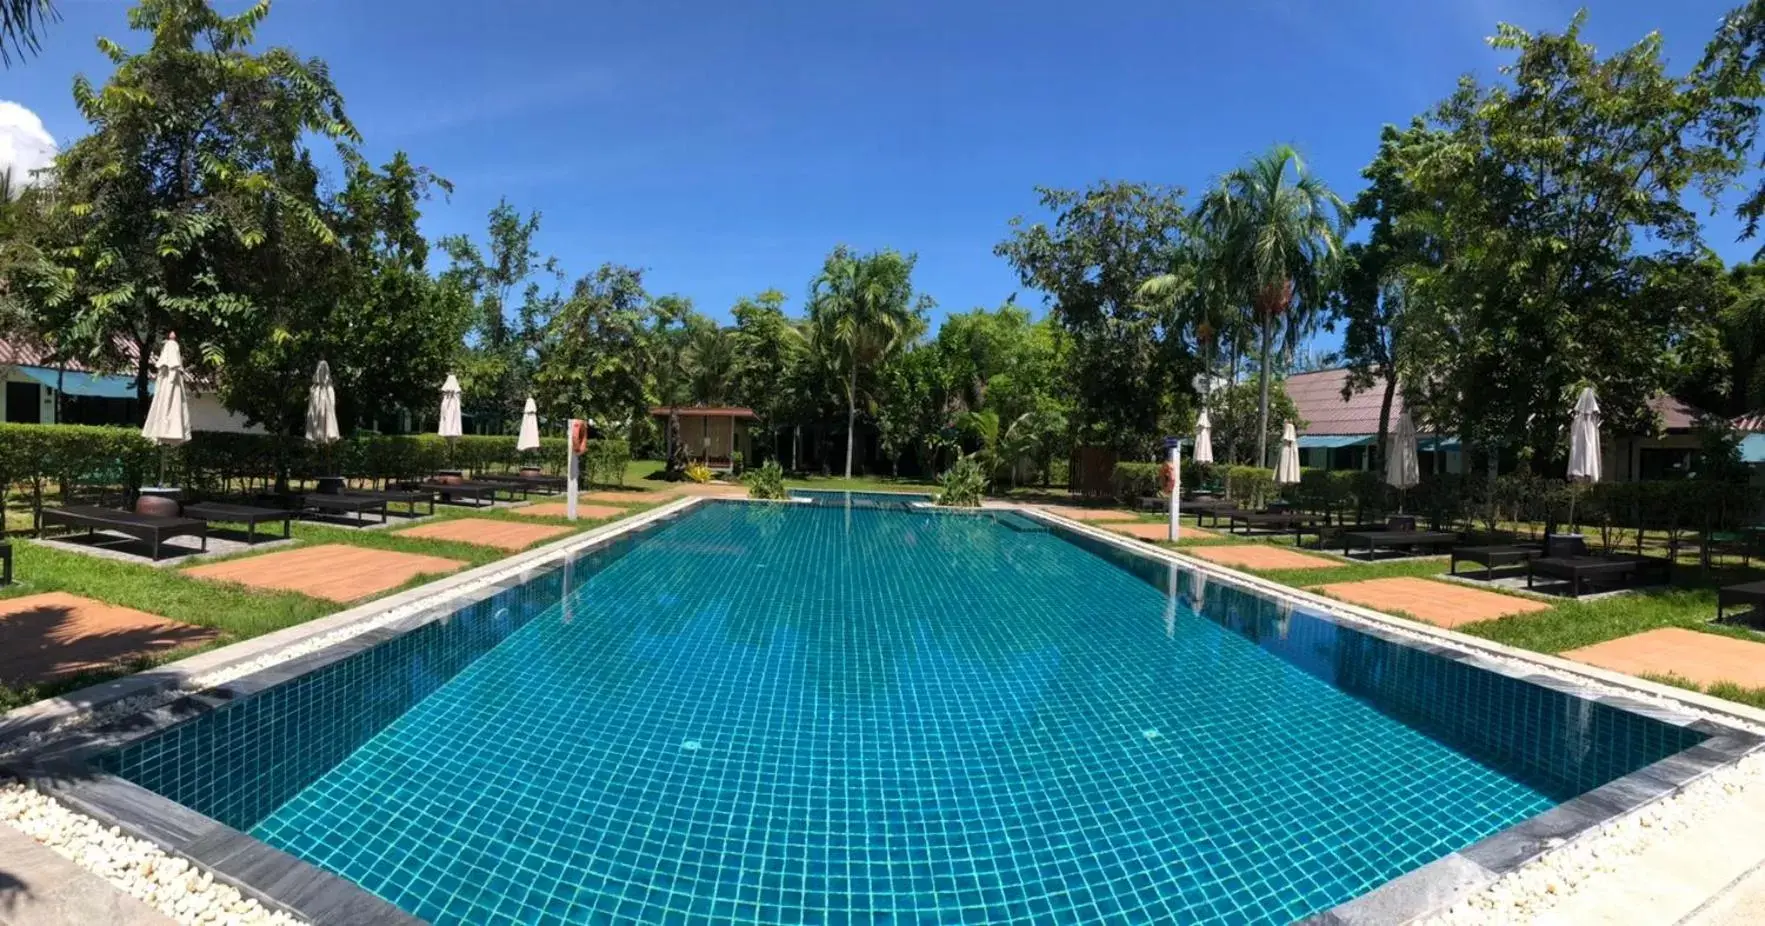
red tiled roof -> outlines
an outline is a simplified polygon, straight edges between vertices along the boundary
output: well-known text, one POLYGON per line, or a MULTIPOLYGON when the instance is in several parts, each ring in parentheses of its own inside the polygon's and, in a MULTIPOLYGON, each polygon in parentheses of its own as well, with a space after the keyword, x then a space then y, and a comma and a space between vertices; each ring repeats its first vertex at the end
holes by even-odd
MULTIPOLYGON (((50 367, 58 366, 47 347, 31 338, 16 335, 9 337, 0 337, 0 365, 16 365, 50 367)), ((115 342, 119 352, 131 365, 137 354, 135 345, 131 342, 120 338, 115 342)), ((68 360, 64 366, 68 371, 102 373, 118 371, 94 369, 76 360, 68 360)))
POLYGON ((756 419, 757 415, 751 408, 724 406, 658 406, 651 409, 650 414, 654 417, 668 417, 672 411, 678 410, 682 417, 694 417, 756 419))
MULTIPOLYGON (((1346 368, 1291 375, 1285 382, 1285 388, 1305 424, 1300 433, 1316 435, 1352 435, 1377 433, 1384 382, 1379 378, 1370 389, 1356 393, 1346 401, 1341 397, 1348 375, 1346 368)), ((1695 426, 1696 411, 1676 398, 1663 395, 1650 401, 1648 406, 1661 416, 1663 426, 1670 430, 1687 430, 1695 426)), ((1390 420, 1392 428, 1403 411, 1403 400, 1400 392, 1393 396, 1390 420)), ((1761 430, 1765 430, 1765 420, 1761 420, 1761 430)))
MULTIPOLYGON (((1382 379, 1377 380, 1371 388, 1357 393, 1345 401, 1341 394, 1349 374, 1345 368, 1291 375, 1285 380, 1285 389, 1304 423, 1300 433, 1311 435, 1357 435, 1377 433, 1384 386, 1382 379)), ((1392 428, 1403 411, 1402 395, 1394 394, 1389 418, 1392 428)))

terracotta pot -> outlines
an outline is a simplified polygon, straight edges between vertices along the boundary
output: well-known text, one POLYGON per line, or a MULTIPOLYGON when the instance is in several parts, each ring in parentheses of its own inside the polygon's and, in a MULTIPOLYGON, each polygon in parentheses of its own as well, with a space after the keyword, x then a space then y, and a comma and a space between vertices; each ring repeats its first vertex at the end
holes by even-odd
POLYGON ((140 495, 137 500, 134 507, 136 514, 164 517, 175 517, 179 515, 181 508, 177 500, 160 496, 150 495, 140 495))
POLYGON ((435 481, 442 485, 456 486, 463 484, 463 479, 460 475, 445 474, 437 477, 435 481))
POLYGON ((536 477, 542 475, 542 471, 540 467, 534 466, 522 466, 519 472, 522 477, 536 477))

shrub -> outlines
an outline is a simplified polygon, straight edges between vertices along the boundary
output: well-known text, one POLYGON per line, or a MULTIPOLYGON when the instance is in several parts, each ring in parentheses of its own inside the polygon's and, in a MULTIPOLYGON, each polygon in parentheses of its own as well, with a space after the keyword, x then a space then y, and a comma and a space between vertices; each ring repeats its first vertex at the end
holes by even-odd
POLYGON ((1115 497, 1124 504, 1133 505, 1142 497, 1158 497, 1161 493, 1160 471, 1162 464, 1135 462, 1117 462, 1112 470, 1112 490, 1115 497))
POLYGON ((739 476, 743 471, 744 456, 739 450, 732 450, 730 454, 731 470, 732 475, 739 476))
POLYGON ((683 473, 687 479, 695 483, 702 484, 708 483, 713 479, 713 474, 709 467, 699 462, 690 462, 683 469, 683 473))
POLYGON ((1260 467, 1235 465, 1227 468, 1226 481, 1228 496, 1233 500, 1254 508, 1259 507, 1275 495, 1274 470, 1260 467))
POLYGON ((936 499, 936 505, 952 507, 980 507, 987 479, 984 467, 970 454, 959 458, 941 477, 941 489, 936 499))
POLYGON ((749 488, 749 497, 754 499, 777 500, 786 498, 787 494, 783 480, 783 471, 776 460, 769 460, 758 469, 749 471, 744 478, 749 488))

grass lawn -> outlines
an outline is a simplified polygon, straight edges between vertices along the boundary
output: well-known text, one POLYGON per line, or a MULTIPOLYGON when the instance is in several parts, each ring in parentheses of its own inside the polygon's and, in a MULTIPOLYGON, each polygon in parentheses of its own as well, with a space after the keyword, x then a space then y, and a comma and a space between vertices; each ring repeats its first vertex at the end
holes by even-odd
MULTIPOLYGON (((265 591, 191 577, 176 566, 158 567, 109 560, 23 541, 14 543, 17 582, 0 590, 0 599, 61 591, 220 631, 219 637, 206 647, 181 649, 159 655, 159 661, 182 658, 202 649, 221 646, 301 623, 362 603, 340 604, 292 592, 265 591)), ((469 569, 513 555, 496 548, 456 542, 397 536, 387 530, 367 531, 296 521, 293 527, 294 545, 280 545, 267 549, 244 551, 224 559, 241 559, 310 545, 335 544, 436 556, 463 561, 469 569)), ((0 684, 0 711, 145 668, 156 660, 143 659, 103 671, 62 679, 42 685, 13 688, 0 684)), ((561 518, 520 516, 503 509, 453 509, 442 506, 434 517, 416 523, 428 524, 460 518, 480 518, 574 527, 579 533, 618 518, 569 522, 561 518)), ((388 595, 435 580, 437 576, 419 576, 384 594, 388 595)), ((621 518, 655 506, 635 504, 621 518)))

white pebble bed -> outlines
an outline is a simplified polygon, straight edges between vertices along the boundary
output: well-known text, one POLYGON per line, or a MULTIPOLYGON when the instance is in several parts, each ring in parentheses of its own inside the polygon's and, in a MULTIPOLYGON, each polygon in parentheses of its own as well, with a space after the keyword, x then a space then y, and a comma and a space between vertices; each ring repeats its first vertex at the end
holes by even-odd
POLYGON ((0 783, 0 820, 59 854, 107 880, 112 885, 179 923, 195 926, 288 926, 302 922, 281 911, 272 911, 185 860, 168 855, 152 843, 121 834, 117 827, 104 828, 95 820, 72 811, 40 793, 13 781, 0 783))

